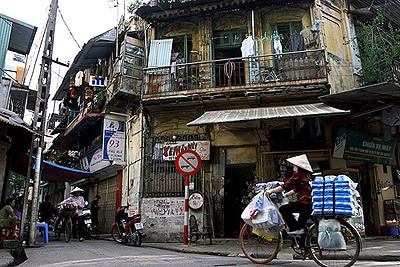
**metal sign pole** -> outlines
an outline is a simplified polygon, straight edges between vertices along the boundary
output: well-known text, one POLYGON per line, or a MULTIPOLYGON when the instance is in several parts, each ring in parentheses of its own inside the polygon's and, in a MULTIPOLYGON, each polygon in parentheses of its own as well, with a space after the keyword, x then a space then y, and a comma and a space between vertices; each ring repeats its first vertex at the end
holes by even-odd
POLYGON ((190 150, 184 150, 176 157, 175 163, 177 170, 183 175, 185 175, 185 187, 184 210, 184 245, 188 245, 189 238, 188 235, 189 208, 189 175, 193 175, 199 171, 201 166, 201 159, 197 152, 190 150))
POLYGON ((186 175, 185 180, 185 190, 184 209, 184 245, 188 245, 188 239, 189 241, 188 234, 188 229, 189 211, 189 177, 190 176, 186 175))

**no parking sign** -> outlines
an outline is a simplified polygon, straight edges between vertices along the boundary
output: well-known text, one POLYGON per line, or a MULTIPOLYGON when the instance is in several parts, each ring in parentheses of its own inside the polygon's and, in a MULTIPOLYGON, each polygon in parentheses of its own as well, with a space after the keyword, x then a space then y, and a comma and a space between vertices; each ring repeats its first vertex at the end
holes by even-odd
POLYGON ((201 159, 198 153, 192 150, 183 150, 177 157, 175 161, 175 164, 178 171, 182 174, 186 176, 195 174, 196 173, 200 170, 201 164, 201 159))

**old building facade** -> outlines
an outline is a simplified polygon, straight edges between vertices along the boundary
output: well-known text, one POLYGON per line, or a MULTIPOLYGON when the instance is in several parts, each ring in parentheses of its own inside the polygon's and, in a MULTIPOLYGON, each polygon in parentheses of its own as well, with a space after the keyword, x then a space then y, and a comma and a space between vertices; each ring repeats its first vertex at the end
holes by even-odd
MULTIPOLYGON (((363 128, 363 132, 373 134, 370 125, 350 117, 355 108, 351 105, 338 105, 323 96, 339 94, 361 86, 359 80, 361 64, 357 49, 351 1, 260 1, 256 0, 236 1, 201 1, 152 1, 138 8, 128 29, 116 32, 117 43, 109 41, 106 51, 97 50, 89 61, 88 56, 105 37, 95 37, 90 45, 82 50, 85 59, 80 60, 78 55, 55 98, 65 99, 69 111, 75 110, 74 116, 62 122, 53 148, 79 151, 79 162, 84 168, 96 172, 94 181, 79 181, 103 196, 100 205, 109 205, 102 215, 105 233, 117 206, 129 204, 131 213, 142 213, 148 240, 157 241, 181 241, 183 237, 184 211, 184 176, 176 169, 175 160, 180 151, 187 149, 196 150, 203 163, 199 172, 189 177, 190 195, 200 194, 203 200, 199 206, 191 206, 189 213, 194 216, 202 231, 211 233, 215 237, 237 237, 241 223, 240 215, 255 182, 281 180, 290 175, 291 169, 284 163, 287 157, 306 153, 316 175, 345 173, 360 184, 361 202, 369 197, 367 188, 391 177, 391 167, 397 164, 392 147, 386 156, 386 161, 372 161, 370 165, 365 165, 365 160, 352 158, 336 153, 338 141, 344 132, 363 128), (83 86, 76 83, 76 73, 83 71, 83 86), (93 94, 93 101, 84 101, 85 92, 93 94), (70 93, 74 91, 79 92, 75 98, 70 93), (89 83, 98 80, 101 86, 89 83), (369 171, 368 166, 373 166, 374 172, 369 171), (75 79, 69 87, 70 77, 75 79)), ((385 223, 382 197, 365 206, 368 216, 358 216, 359 231, 377 234, 385 223)), ((385 199, 395 198, 394 187, 387 187, 385 199)))
POLYGON ((205 153, 201 172, 192 178, 191 192, 200 191, 205 199, 202 210, 189 210, 205 228, 204 231, 212 231, 216 237, 237 237, 241 222, 240 215, 250 188, 256 182, 282 179, 289 171, 283 161, 289 156, 306 153, 310 160, 316 173, 322 174, 326 171, 337 168, 338 160, 332 158, 335 124, 347 114, 346 110, 338 110, 319 102, 319 97, 334 92, 344 91, 357 86, 354 74, 354 50, 342 40, 351 40, 353 26, 344 2, 308 1, 293 2, 255 1, 179 1, 171 3, 156 1, 138 9, 137 14, 151 24, 148 65, 144 72, 143 117, 147 124, 145 162, 143 172, 143 198, 142 213, 149 222, 148 227, 152 229, 149 238, 168 240, 179 238, 182 231, 183 194, 182 185, 183 178, 175 169, 173 162, 177 147, 183 148, 200 144, 205 153))

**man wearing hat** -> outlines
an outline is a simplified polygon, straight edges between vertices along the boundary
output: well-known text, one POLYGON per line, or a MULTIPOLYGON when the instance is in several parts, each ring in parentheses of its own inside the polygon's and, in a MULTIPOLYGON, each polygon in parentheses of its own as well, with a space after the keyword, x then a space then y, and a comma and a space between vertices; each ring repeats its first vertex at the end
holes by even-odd
POLYGON ((266 191, 266 194, 281 192, 285 191, 287 196, 296 194, 297 198, 297 202, 288 202, 290 204, 282 205, 279 209, 285 221, 289 228, 288 234, 304 234, 307 228, 306 225, 307 220, 311 217, 312 210, 311 181, 311 174, 313 171, 311 166, 305 154, 297 156, 286 159, 288 160, 286 161, 293 165, 293 174, 285 183, 278 187, 266 191), (292 213, 300 213, 297 221, 292 213))

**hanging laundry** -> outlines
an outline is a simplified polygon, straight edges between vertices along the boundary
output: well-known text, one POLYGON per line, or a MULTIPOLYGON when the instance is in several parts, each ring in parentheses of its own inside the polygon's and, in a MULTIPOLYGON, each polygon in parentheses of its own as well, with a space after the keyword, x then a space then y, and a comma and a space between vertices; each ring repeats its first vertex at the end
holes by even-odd
POLYGON ((75 78, 74 85, 77 87, 81 86, 83 83, 84 74, 83 71, 78 71, 76 74, 75 78))
POLYGON ((255 54, 254 47, 254 41, 251 35, 250 35, 244 40, 243 40, 241 48, 242 56, 242 57, 246 57, 253 56, 255 54))

